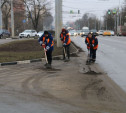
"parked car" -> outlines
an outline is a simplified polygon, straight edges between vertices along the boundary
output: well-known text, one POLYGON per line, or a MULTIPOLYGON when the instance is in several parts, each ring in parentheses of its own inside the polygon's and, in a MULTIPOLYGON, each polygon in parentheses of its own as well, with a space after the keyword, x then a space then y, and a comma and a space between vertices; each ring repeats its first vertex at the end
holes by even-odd
POLYGON ((111 30, 110 29, 111 35, 111 36, 115 36, 115 32, 111 30))
POLYGON ((111 31, 107 30, 103 32, 103 36, 111 36, 111 31))
POLYGON ((70 36, 77 36, 79 34, 75 31, 77 30, 70 30, 69 33, 70 36))
POLYGON ((83 30, 89 30, 89 27, 84 26, 82 29, 83 30))
POLYGON ((41 37, 44 33, 44 31, 39 31, 37 34, 38 37, 41 37))
POLYGON ((126 36, 126 26, 118 26, 117 29, 117 36, 126 36))
POLYGON ((98 33, 99 35, 103 35, 104 30, 99 30, 98 33))
POLYGON ((4 29, 0 29, 0 39, 4 37, 10 37, 10 32, 9 31, 4 29))
POLYGON ((81 37, 86 36, 88 35, 90 31, 88 29, 84 29, 83 28, 81 37))
POLYGON ((81 36, 82 34, 82 30, 77 30, 77 32, 76 30, 77 34, 81 36))
POLYGON ((90 32, 95 35, 98 36, 99 35, 96 29, 91 29, 90 32))
POLYGON ((25 37, 23 38, 28 38, 37 36, 37 34, 36 30, 26 30, 18 35, 20 36, 18 37, 22 38, 25 37))

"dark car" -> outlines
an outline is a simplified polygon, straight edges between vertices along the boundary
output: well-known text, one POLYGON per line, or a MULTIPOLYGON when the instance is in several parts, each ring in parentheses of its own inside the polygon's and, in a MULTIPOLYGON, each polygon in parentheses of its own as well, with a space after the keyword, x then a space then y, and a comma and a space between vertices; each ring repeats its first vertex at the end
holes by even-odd
POLYGON ((0 39, 4 37, 10 37, 10 32, 9 31, 4 29, 0 29, 0 39))
POLYGON ((99 35, 96 29, 93 29, 89 31, 94 35, 98 36, 99 35))
POLYGON ((83 29, 82 32, 81 37, 87 36, 89 33, 90 32, 89 29, 83 29))

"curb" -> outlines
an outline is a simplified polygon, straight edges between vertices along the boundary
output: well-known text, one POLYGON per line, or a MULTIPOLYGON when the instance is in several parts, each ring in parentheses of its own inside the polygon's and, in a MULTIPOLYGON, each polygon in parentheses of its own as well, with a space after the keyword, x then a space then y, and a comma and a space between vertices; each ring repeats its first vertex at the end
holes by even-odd
MULTIPOLYGON (((38 59, 26 60, 22 61, 18 61, 10 62, 0 63, 0 66, 15 65, 20 64, 25 64, 37 62, 46 61, 45 58, 40 58, 38 59)), ((69 54, 74 55, 78 53, 79 52, 79 48, 78 50, 77 47, 72 43, 71 43, 73 46, 75 50, 76 51, 69 54)), ((53 56, 53 60, 61 60, 62 59, 62 55, 57 55, 59 56, 53 56)))

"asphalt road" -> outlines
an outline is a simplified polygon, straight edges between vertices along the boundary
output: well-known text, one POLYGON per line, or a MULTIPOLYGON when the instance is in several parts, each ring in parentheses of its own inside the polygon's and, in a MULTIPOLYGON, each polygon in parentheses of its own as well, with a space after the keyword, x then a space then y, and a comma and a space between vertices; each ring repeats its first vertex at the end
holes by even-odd
MULTIPOLYGON (((101 64, 100 65, 105 71, 122 89, 126 91, 126 59, 125 61, 126 57, 126 37, 119 37, 115 36, 107 37, 109 36, 104 37, 102 36, 98 36, 99 42, 99 48, 97 52, 97 63, 101 64)), ((84 50, 87 51, 86 46, 84 42, 85 39, 81 37, 71 37, 72 41, 74 42, 84 50)))

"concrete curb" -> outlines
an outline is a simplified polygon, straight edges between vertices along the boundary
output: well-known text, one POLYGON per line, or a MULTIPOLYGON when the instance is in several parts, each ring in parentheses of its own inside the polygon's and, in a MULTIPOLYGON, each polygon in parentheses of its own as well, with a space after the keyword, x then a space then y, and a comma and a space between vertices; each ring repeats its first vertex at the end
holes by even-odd
MULTIPOLYGON (((46 61, 45 58, 41 58, 37 59, 27 60, 22 61, 18 61, 10 62, 0 63, 0 66, 15 65, 20 64, 25 64, 37 62, 44 61, 46 61)), ((77 47, 72 43, 73 46, 75 50, 76 51, 69 54, 74 55, 78 53, 79 52, 79 48, 78 50, 77 47)), ((62 55, 57 55, 59 56, 53 56, 53 60, 61 60, 62 59, 62 55)))

